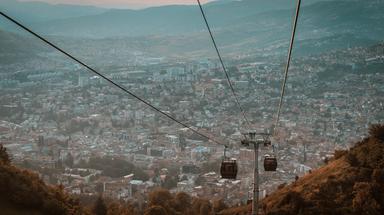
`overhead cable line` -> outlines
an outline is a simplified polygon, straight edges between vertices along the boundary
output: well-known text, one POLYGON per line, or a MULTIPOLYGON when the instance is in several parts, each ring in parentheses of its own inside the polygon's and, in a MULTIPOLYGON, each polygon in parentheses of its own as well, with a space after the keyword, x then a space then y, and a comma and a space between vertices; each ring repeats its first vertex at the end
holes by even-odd
POLYGON ((285 69, 285 73, 284 78, 281 89, 281 94, 280 98, 277 112, 276 119, 273 129, 273 135, 276 135, 276 131, 279 123, 283 102, 284 97, 286 88, 286 83, 288 78, 288 74, 290 65, 292 52, 293 48, 296 31, 298 18, 299 16, 300 8, 301 4, 301 0, 297 0, 297 2, 296 11, 292 28, 292 32, 290 41, 289 48, 286 65, 285 69))
POLYGON ((46 39, 33 31, 22 24, 1 11, 0 10, 0 15, 4 17, 18 26, 24 30, 28 32, 42 41, 50 46, 68 57, 97 75, 116 87, 120 89, 131 96, 153 109, 154 111, 158 112, 168 118, 186 128, 197 134, 202 137, 206 138, 211 141, 220 145, 226 145, 202 133, 188 125, 178 120, 169 114, 166 113, 138 96, 117 83, 108 78, 83 62, 67 52, 60 48, 56 45, 46 39))
POLYGON ((217 54, 223 70, 224 72, 229 86, 236 101, 236 103, 241 112, 244 119, 248 127, 249 130, 251 127, 250 123, 246 116, 245 112, 239 101, 238 97, 234 89, 233 85, 231 81, 227 70, 223 62, 222 57, 219 50, 215 40, 209 24, 206 17, 205 13, 201 4, 200 0, 197 0, 201 13, 211 38, 213 44, 217 54))

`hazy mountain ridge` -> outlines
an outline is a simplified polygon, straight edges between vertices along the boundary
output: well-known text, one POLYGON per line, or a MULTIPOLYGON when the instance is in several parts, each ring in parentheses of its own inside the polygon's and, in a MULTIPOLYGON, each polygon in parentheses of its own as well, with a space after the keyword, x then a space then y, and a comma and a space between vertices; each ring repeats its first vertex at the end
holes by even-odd
MULTIPOLYGON (((187 34, 195 32, 205 31, 205 27, 199 10, 197 6, 176 5, 172 6, 154 7, 141 10, 110 10, 100 14, 43 22, 44 23, 34 25, 38 30, 46 34, 70 36, 110 37, 129 36, 141 36, 150 34, 163 35, 170 35, 187 34)), ((260 29, 271 29, 273 24, 278 26, 282 24, 288 26, 291 24, 294 2, 278 0, 284 2, 280 4, 275 1, 267 4, 263 1, 254 1, 246 0, 217 4, 209 4, 204 7, 210 23, 215 30, 228 29, 235 29, 244 32, 253 28, 260 29)), ((308 30, 319 28, 330 28, 337 29, 342 26, 342 29, 349 28, 356 31, 358 26, 351 24, 363 24, 367 25, 362 30, 371 29, 378 26, 384 18, 381 12, 384 8, 384 2, 372 3, 368 3, 361 1, 325 1, 303 6, 301 11, 300 22, 303 26, 300 28, 312 28, 308 30)))
MULTIPOLYGON (((112 10, 99 15, 48 22, 37 28, 39 32, 56 35, 88 37, 98 38, 103 37, 136 37, 155 35, 154 44, 169 40, 169 48, 172 49, 174 45, 180 50, 188 52, 191 43, 183 43, 183 40, 192 41, 196 44, 206 44, 201 48, 206 48, 208 37, 200 12, 196 6, 166 6, 136 11, 132 10, 112 10), (176 38, 184 38, 180 41, 176 38)), ((335 1, 330 2, 319 2, 302 7, 297 34, 297 45, 301 42, 318 40, 323 41, 341 34, 340 42, 344 42, 344 46, 338 44, 343 48, 360 40, 359 45, 369 45, 383 38, 384 30, 380 25, 384 20, 381 12, 384 8, 384 2, 368 4, 360 1, 335 1)), ((224 49, 243 51, 256 48, 268 48, 268 46, 286 46, 289 41, 293 9, 282 9, 260 12, 252 12, 253 6, 246 2, 233 2, 217 5, 206 6, 207 16, 213 28, 218 44, 224 49), (246 5, 250 8, 241 12, 246 5), (239 3, 238 8, 232 6, 239 3)), ((326 42, 328 46, 322 49, 328 50, 332 43, 326 42)), ((316 47, 309 43, 309 47, 316 47)))
POLYGON ((36 1, 30 2, 20 2, 16 0, 0 0, 0 9, 5 12, 24 22, 30 23, 34 23, 52 20, 63 19, 74 17, 86 16, 98 14, 105 12, 107 9, 100 8, 91 6, 87 6, 60 4, 55 5, 43 2, 36 1))
MULTIPOLYGON (((210 51, 209 37, 198 7, 194 5, 175 5, 149 8, 140 10, 121 10, 113 9, 100 14, 72 18, 31 23, 31 27, 40 33, 52 35, 79 38, 118 38, 136 43, 136 40, 143 40, 152 45, 151 47, 147 45, 144 49, 155 53, 163 51, 165 55, 177 55, 182 53, 210 51)), ((384 20, 384 16, 381 11, 384 11, 384 2, 378 1, 315 1, 304 1, 301 11, 297 33, 296 46, 306 48, 297 53, 317 53, 321 50, 325 51, 335 48, 344 48, 354 45, 370 45, 382 40, 384 35, 384 30, 381 24, 384 20)), ((223 1, 208 3, 204 7, 218 44, 225 52, 253 52, 257 49, 286 49, 289 40, 293 13, 294 2, 282 0, 275 1, 245 0, 243 1, 223 1)))
MULTIPOLYGON (((81 17, 77 17, 53 21, 48 21, 41 24, 33 25, 39 30, 47 34, 70 36, 101 37, 135 36, 152 35, 177 35, 205 31, 205 26, 199 10, 196 5, 172 5, 170 6, 154 7, 141 10, 111 10, 104 13, 91 16, 81 17)), ((238 26, 239 24, 236 20, 259 13, 271 10, 284 9, 294 7, 293 3, 287 5, 287 1, 279 0, 282 4, 277 4, 278 2, 260 4, 261 1, 246 0, 244 1, 233 1, 225 3, 217 4, 212 3, 204 6, 209 21, 212 26, 218 28, 226 27, 229 25, 234 25, 238 26)))

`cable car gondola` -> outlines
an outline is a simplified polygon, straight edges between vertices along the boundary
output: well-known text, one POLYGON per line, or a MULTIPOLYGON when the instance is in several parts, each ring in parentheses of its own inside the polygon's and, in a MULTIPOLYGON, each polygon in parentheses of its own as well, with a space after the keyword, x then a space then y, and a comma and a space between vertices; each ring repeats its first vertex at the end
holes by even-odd
POLYGON ((230 159, 226 157, 226 150, 227 146, 225 146, 224 155, 223 161, 222 161, 220 170, 221 176, 224 179, 236 179, 238 169, 236 159, 230 159))
POLYGON ((265 138, 264 143, 264 145, 272 145, 273 151, 273 155, 268 155, 267 153, 264 157, 264 170, 267 171, 276 171, 277 167, 277 159, 275 149, 275 145, 273 145, 271 144, 271 140, 269 138, 265 138))
POLYGON ((267 171, 276 171, 277 167, 277 161, 276 157, 268 155, 265 155, 264 160, 264 170, 267 171))
POLYGON ((227 179, 236 179, 237 173, 237 165, 236 160, 232 159, 230 160, 223 160, 221 166, 221 174, 222 178, 227 179))

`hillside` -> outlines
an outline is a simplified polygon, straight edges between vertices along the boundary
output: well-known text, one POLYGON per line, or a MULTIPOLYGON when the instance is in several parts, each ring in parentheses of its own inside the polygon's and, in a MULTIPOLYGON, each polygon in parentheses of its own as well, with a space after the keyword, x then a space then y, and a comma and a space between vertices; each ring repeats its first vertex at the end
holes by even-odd
POLYGON ((39 57, 38 54, 40 53, 49 51, 49 49, 39 41, 31 38, 27 36, 17 35, 19 34, 12 33, 5 31, 0 28, 0 64, 4 65, 15 62, 22 62, 25 60, 39 57))
POLYGON ((84 214, 80 206, 78 201, 64 193, 60 187, 55 187, 47 186, 38 176, 38 175, 27 170, 22 170, 11 165, 7 154, 4 147, 0 146, 0 206, 1 214, 14 215, 29 215, 54 214, 58 215, 71 214, 84 214))
MULTIPOLYGON (((370 128, 369 136, 357 144, 348 151, 336 151, 335 156, 328 164, 304 176, 291 184, 284 187, 271 194, 262 201, 262 206, 264 213, 270 215, 280 214, 289 215, 308 214, 328 215, 332 214, 343 215, 384 214, 384 125, 377 125, 370 128)), ((251 209, 251 205, 225 210, 220 214, 226 215, 238 213, 245 213, 251 209)))

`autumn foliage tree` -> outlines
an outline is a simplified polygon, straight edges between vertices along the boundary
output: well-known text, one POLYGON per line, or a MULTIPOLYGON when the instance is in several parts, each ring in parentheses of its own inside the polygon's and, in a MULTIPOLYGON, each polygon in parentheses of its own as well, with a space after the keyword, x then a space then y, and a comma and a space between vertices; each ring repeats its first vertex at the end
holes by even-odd
POLYGON ((115 201, 111 203, 110 203, 108 207, 107 215, 137 215, 140 213, 137 213, 134 207, 129 203, 124 203, 115 201))
POLYGON ((96 215, 107 215, 107 208, 106 204, 103 199, 101 195, 100 195, 96 201, 94 206, 93 209, 93 213, 96 215))
POLYGON ((2 146, 4 145, 0 145, 0 162, 3 162, 5 164, 9 164, 10 162, 10 160, 9 156, 5 147, 2 146))
POLYGON ((382 202, 382 196, 383 198, 382 192, 383 190, 377 184, 373 184, 365 182, 359 182, 361 183, 356 183, 353 188, 354 192, 353 190, 354 197, 352 201, 352 205, 353 209, 356 214, 366 215, 375 214, 380 214, 384 211, 380 203, 381 200, 382 202))
POLYGON ((154 205, 150 207, 146 210, 144 215, 169 215, 166 210, 166 208, 165 210, 162 206, 156 205, 154 205))
POLYGON ((193 199, 192 206, 192 210, 193 214, 200 215, 209 215, 213 214, 212 210, 212 206, 209 200, 203 199, 199 199, 195 198, 197 199, 193 199))
MULTIPOLYGON (((182 192, 177 193, 173 195, 167 190, 161 188, 155 190, 149 194, 148 199, 149 203, 145 214, 158 214, 156 213, 162 214, 163 212, 159 208, 159 207, 163 208, 168 215, 209 215, 214 214, 213 207, 210 201, 205 199, 196 198, 192 198, 191 196, 186 193, 182 192)), ((217 209, 225 207, 221 203, 217 203, 217 209)))
POLYGON ((227 208, 227 206, 224 201, 223 199, 216 199, 218 200, 214 200, 213 203, 213 209, 215 213, 218 213, 223 210, 227 208))
POLYGON ((190 211, 192 198, 188 194, 183 192, 178 192, 180 193, 177 193, 173 202, 173 205, 176 211, 180 212, 183 214, 188 214, 192 213, 190 211))
POLYGON ((165 209, 167 213, 172 213, 174 209, 173 210, 172 203, 173 197, 169 191, 168 190, 159 188, 150 193, 148 197, 149 203, 149 207, 158 206, 159 206, 165 209))
POLYGON ((375 125, 371 125, 370 129, 369 130, 369 135, 374 138, 378 139, 378 140, 383 142, 384 140, 384 125, 376 124, 375 125))

